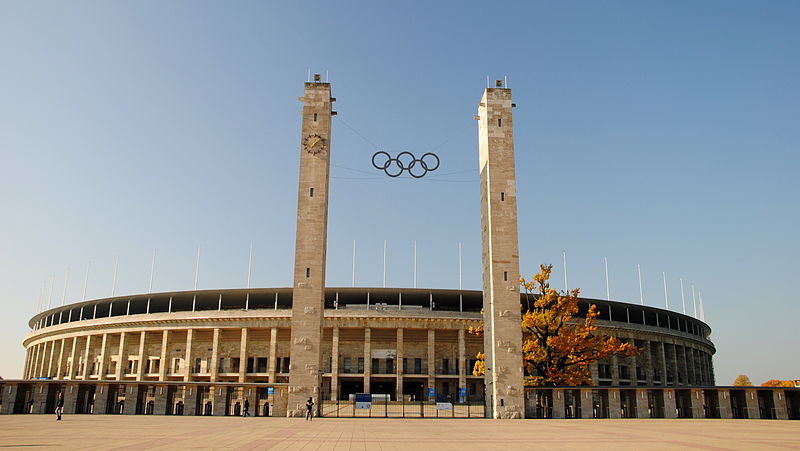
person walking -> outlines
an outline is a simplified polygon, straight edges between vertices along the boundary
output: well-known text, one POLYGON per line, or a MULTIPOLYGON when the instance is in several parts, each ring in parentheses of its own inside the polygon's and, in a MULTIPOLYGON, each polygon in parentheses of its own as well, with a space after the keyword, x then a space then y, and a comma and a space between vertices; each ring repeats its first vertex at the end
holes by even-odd
POLYGON ((311 397, 310 396, 308 400, 306 403, 307 412, 306 416, 306 420, 311 421, 313 420, 313 409, 314 403, 311 397))
POLYGON ((63 394, 60 390, 57 395, 56 406, 55 412, 57 416, 57 420, 61 420, 62 412, 63 414, 64 398, 63 394))
POLYGON ((244 404, 243 417, 247 417, 250 416, 249 411, 249 401, 247 398, 244 400, 244 404))

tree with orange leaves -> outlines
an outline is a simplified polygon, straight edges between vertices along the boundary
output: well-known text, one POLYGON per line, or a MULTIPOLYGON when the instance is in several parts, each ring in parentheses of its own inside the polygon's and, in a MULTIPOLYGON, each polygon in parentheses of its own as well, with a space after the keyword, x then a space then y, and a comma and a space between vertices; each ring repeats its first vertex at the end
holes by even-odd
MULTIPOLYGON (((584 318, 578 317, 579 309, 579 289, 561 293, 549 287, 549 280, 552 270, 552 265, 540 265, 540 272, 534 275, 532 281, 520 280, 526 294, 527 307, 522 317, 523 339, 523 360, 527 374, 525 385, 532 386, 571 386, 591 384, 589 364, 614 355, 625 358, 639 355, 642 349, 615 338, 597 333, 596 321, 598 314, 596 306, 592 305, 584 318)), ((473 370, 473 374, 483 374, 484 363, 480 358, 473 370)))
POLYGON ((761 384, 761 386, 766 387, 794 387, 794 382, 790 380, 781 380, 771 379, 761 384))

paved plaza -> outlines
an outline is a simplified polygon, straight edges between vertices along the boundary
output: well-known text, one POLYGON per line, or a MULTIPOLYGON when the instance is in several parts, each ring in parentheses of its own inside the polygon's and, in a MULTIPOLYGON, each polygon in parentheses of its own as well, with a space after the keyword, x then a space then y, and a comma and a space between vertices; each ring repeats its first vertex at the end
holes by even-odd
POLYGON ((507 421, 476 419, 315 419, 312 423, 301 419, 272 418, 69 415, 58 423, 53 416, 33 415, 0 416, 0 448, 119 449, 186 449, 190 448, 250 450, 267 449, 317 450, 338 449, 438 450, 493 449, 688 449, 718 450, 731 449, 800 449, 800 421, 754 420, 542 420, 507 421))

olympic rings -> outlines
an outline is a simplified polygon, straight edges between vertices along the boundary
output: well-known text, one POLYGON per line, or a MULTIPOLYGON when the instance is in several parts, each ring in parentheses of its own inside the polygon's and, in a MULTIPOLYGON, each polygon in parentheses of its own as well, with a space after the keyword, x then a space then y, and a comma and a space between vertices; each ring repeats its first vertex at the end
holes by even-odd
POLYGON ((372 158, 372 164, 378 170, 383 170, 388 177, 398 177, 406 170, 413 178, 423 178, 428 172, 437 170, 441 162, 439 158, 436 154, 430 152, 423 154, 421 158, 417 159, 411 152, 406 151, 400 152, 394 159, 388 152, 382 151, 377 151, 372 158), (383 162, 381 165, 377 161, 383 162), (413 168, 422 168, 415 170, 413 168))

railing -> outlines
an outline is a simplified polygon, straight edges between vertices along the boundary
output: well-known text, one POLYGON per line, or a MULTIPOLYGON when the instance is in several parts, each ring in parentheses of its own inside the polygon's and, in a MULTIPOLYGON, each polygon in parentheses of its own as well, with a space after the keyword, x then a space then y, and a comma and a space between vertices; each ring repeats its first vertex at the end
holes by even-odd
POLYGON ((391 401, 385 400, 373 401, 368 408, 356 408, 355 401, 335 400, 323 401, 320 411, 320 416, 336 418, 485 418, 485 408, 484 403, 471 402, 459 403, 440 403, 425 401, 391 401))

